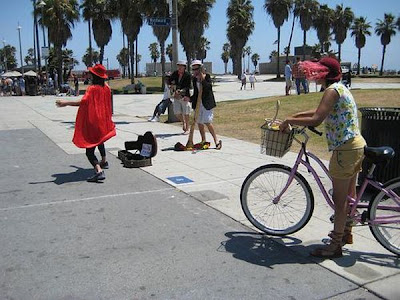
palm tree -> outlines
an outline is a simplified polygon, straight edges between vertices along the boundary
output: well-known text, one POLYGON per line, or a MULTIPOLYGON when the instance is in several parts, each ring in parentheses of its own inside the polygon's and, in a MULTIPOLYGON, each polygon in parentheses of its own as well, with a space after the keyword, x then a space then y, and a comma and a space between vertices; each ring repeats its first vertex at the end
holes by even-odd
POLYGON ((150 52, 151 59, 153 60, 154 64, 154 71, 156 74, 156 64, 157 60, 160 56, 160 53, 158 49, 158 45, 155 41, 155 43, 150 44, 148 48, 150 52))
POLYGON ((355 37, 355 44, 358 49, 358 56, 357 71, 357 75, 361 74, 360 73, 360 68, 361 48, 365 47, 366 39, 366 35, 370 36, 372 34, 369 30, 371 27, 370 23, 366 21, 366 18, 362 17, 360 17, 355 19, 353 24, 350 29, 352 30, 351 35, 355 37))
MULTIPOLYGON (((152 1, 147 1, 143 2, 143 8, 145 12, 148 17, 166 17, 169 13, 169 7, 167 1, 163 0, 154 0, 152 1)), ((157 39, 160 45, 161 59, 161 69, 164 77, 165 71, 165 42, 168 37, 170 33, 170 26, 153 26, 153 32, 157 39)), ((165 80, 162 80, 162 91, 165 87, 165 80)))
POLYGON ((36 14, 41 17, 39 21, 48 29, 48 35, 49 41, 55 46, 57 61, 57 69, 59 85, 63 82, 62 71, 62 47, 66 46, 67 42, 72 36, 71 30, 74 26, 75 22, 79 20, 79 6, 77 0, 45 0, 45 4, 44 9, 36 8, 36 14))
MULTIPOLYGON (((35 65, 36 63, 34 54, 34 50, 33 48, 29 48, 27 52, 27 56, 25 56, 24 60, 25 64, 30 65, 28 64, 32 65, 35 65)), ((1 61, 3 61, 2 58, 1 61)))
POLYGON ((208 28, 209 24, 210 15, 209 11, 212 7, 216 0, 204 0, 200 1, 184 0, 180 0, 180 12, 178 25, 180 33, 180 41, 185 51, 188 64, 195 56, 196 49, 200 49, 200 40, 204 33, 205 28, 208 28))
POLYGON ((129 51, 126 47, 122 48, 117 57, 116 57, 119 63, 123 70, 123 78, 125 78, 126 72, 126 67, 127 67, 129 63, 129 58, 128 60, 129 55, 129 51))
POLYGON ((335 35, 335 41, 337 42, 338 46, 338 55, 339 63, 341 60, 341 46, 347 36, 347 32, 349 29, 352 23, 354 18, 354 14, 351 9, 351 8, 348 7, 344 8, 342 3, 341 5, 337 5, 336 8, 334 15, 333 22, 333 32, 335 35))
MULTIPOLYGON (((278 54, 280 53, 280 29, 283 24, 285 20, 288 20, 289 14, 293 4, 291 0, 265 0, 264 7, 266 11, 271 17, 273 21, 274 25, 277 29, 277 50, 278 54)), ((277 66, 277 78, 280 78, 279 55, 278 55, 277 66)))
POLYGON ((114 13, 113 8, 107 0, 97 0, 96 3, 92 7, 92 15, 93 33, 96 43, 100 50, 99 61, 102 65, 104 56, 104 48, 109 42, 111 38, 112 32, 111 19, 114 13))
POLYGON ((89 49, 88 47, 85 54, 82 58, 82 62, 87 66, 85 67, 89 67, 99 62, 99 52, 94 50, 89 47, 89 49))
POLYGON ((91 21, 93 16, 94 8, 97 2, 97 0, 83 0, 83 1, 80 7, 82 10, 82 15, 84 20, 88 22, 88 35, 89 41, 88 62, 88 66, 92 66, 93 62, 92 43, 92 36, 91 21))
POLYGON ((258 62, 260 58, 259 54, 255 53, 251 56, 251 60, 254 66, 255 70, 257 69, 258 62))
POLYGON ((128 41, 128 47, 130 54, 130 69, 132 70, 131 77, 131 83, 134 83, 133 69, 134 59, 134 42, 137 38, 140 31, 140 29, 143 24, 141 9, 142 7, 140 1, 115 0, 111 4, 114 5, 109 7, 113 10, 116 11, 121 21, 122 28, 123 32, 127 37, 128 41))
POLYGON ((250 71, 250 56, 252 52, 251 48, 252 47, 249 46, 245 47, 243 51, 245 55, 249 56, 248 57, 248 71, 250 71))
POLYGON ((313 23, 313 17, 316 13, 318 9, 318 1, 314 0, 295 0, 294 16, 299 17, 301 28, 303 31, 303 60, 305 60, 306 35, 307 31, 310 30, 311 27, 313 23))
POLYGON ((329 40, 331 32, 331 29, 333 18, 334 11, 331 9, 326 5, 319 5, 319 9, 317 11, 314 19, 313 20, 313 26, 316 30, 318 39, 321 45, 321 51, 328 51, 328 49, 326 49, 326 43, 330 41, 329 40))
POLYGON ((227 37, 230 43, 231 47, 230 56, 232 60, 233 64, 233 73, 239 76, 242 72, 242 62, 241 57, 243 48, 247 42, 249 37, 252 33, 254 29, 255 24, 253 20, 253 14, 254 8, 252 4, 251 0, 230 0, 227 10, 227 16, 228 20, 227 25, 227 37))
POLYGON ((168 46, 166 48, 166 54, 168 57, 171 63, 173 60, 173 46, 172 44, 168 44, 168 46))
POLYGON ((211 49, 210 48, 210 43, 207 38, 206 38, 202 36, 200 39, 198 51, 197 49, 196 54, 196 58, 202 61, 202 63, 207 56, 207 50, 211 49))
POLYGON ((230 57, 230 51, 231 47, 229 43, 225 43, 222 48, 223 52, 221 54, 221 58, 224 63, 224 70, 225 70, 224 74, 227 74, 227 67, 230 57))
POLYGON ((279 56, 277 51, 276 50, 272 50, 269 56, 270 61, 272 61, 273 57, 278 57, 279 56))
POLYGON ((395 28, 396 30, 395 17, 391 14, 386 14, 385 12, 384 16, 384 20, 380 20, 379 18, 377 24, 376 22, 375 33, 379 36, 381 36, 381 43, 383 46, 382 59, 380 72, 380 76, 382 76, 383 72, 384 60, 386 50, 386 46, 391 42, 391 37, 395 35, 396 33, 395 28))

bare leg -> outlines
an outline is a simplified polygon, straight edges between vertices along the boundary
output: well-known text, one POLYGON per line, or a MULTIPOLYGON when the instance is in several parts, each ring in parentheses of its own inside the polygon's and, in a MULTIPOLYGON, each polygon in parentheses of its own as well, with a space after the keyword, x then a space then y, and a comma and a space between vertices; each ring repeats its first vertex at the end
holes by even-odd
POLYGON ((185 114, 184 116, 183 114, 183 129, 186 133, 189 129, 189 114, 185 114))
POLYGON ((213 126, 214 125, 210 123, 206 123, 206 125, 208 129, 214 140, 216 147, 218 150, 221 149, 222 145, 222 142, 220 141, 218 141, 217 136, 215 132, 215 130, 213 126))
POLYGON ((335 207, 334 230, 330 234, 331 240, 329 244, 325 246, 318 248, 311 252, 311 255, 324 258, 333 258, 342 256, 342 242, 346 225, 347 214, 348 210, 348 203, 347 198, 351 182, 353 178, 343 179, 333 178, 333 200, 335 207))
POLYGON ((199 123, 197 124, 199 129, 202 141, 201 141, 202 143, 206 142, 206 136, 204 124, 201 124, 199 123))

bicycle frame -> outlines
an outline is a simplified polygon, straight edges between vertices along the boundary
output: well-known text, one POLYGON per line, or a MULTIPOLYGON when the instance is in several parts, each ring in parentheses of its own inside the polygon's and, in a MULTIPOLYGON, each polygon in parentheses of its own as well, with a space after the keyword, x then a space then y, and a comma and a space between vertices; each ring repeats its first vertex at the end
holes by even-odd
MULTIPOLYGON (((292 182, 295 174, 299 168, 300 164, 306 167, 309 173, 311 173, 316 181, 321 192, 329 206, 334 210, 334 204, 332 199, 329 195, 321 181, 320 177, 316 171, 312 166, 309 159, 310 158, 318 164, 332 182, 332 179, 326 166, 316 155, 306 150, 306 146, 309 137, 303 130, 301 133, 305 138, 304 142, 300 141, 295 137, 294 139, 301 144, 301 148, 299 152, 295 163, 291 170, 287 184, 285 186, 281 192, 273 201, 274 204, 278 203, 280 199, 292 182)), ((366 221, 361 214, 357 214, 357 208, 368 208, 369 203, 360 203, 362 197, 368 185, 372 186, 380 192, 381 191, 391 198, 397 203, 397 207, 382 205, 378 205, 379 209, 386 210, 384 209, 391 210, 400 211, 400 196, 390 190, 385 189, 383 184, 372 179, 372 174, 375 168, 374 164, 370 169, 367 176, 363 182, 363 183, 356 199, 348 195, 349 206, 351 207, 350 216, 356 221, 363 224, 366 221)), ((368 224, 372 225, 379 224, 388 224, 396 222, 400 222, 400 217, 392 216, 379 216, 373 220, 369 220, 368 224)))

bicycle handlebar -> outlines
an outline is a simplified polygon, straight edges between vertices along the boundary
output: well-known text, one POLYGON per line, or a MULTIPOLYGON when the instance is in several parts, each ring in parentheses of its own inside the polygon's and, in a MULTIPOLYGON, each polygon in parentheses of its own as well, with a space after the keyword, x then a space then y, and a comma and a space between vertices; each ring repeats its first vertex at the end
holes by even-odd
POLYGON ((323 135, 324 134, 316 129, 314 128, 316 127, 308 126, 307 127, 308 129, 314 133, 319 134, 317 135, 321 136, 323 135))

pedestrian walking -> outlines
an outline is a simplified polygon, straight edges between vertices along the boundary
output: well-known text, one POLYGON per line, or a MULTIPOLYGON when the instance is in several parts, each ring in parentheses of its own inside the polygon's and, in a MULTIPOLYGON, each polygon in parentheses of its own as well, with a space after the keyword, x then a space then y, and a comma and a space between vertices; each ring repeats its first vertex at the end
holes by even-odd
POLYGON ((213 121, 213 108, 216 107, 216 104, 212 88, 212 82, 210 74, 206 73, 200 60, 194 60, 191 65, 193 74, 193 87, 194 91, 191 97, 192 108, 196 111, 197 104, 199 107, 198 119, 195 115, 195 121, 198 125, 198 126, 202 140, 201 142, 203 145, 207 143, 206 138, 205 129, 206 125, 214 140, 215 146, 216 144, 216 149, 220 150, 222 147, 222 141, 217 139, 216 133, 212 123, 213 121), (202 90, 200 103, 197 102, 199 93, 200 86, 202 90))
POLYGON ((288 60, 287 59, 284 72, 285 76, 286 85, 285 90, 286 95, 290 95, 292 84, 292 69, 290 65, 290 61, 288 60))
POLYGON ((254 89, 255 91, 255 82, 257 81, 254 73, 252 73, 249 77, 249 81, 251 86, 251 90, 252 90, 254 89))
POLYGON ((325 88, 324 93, 317 109, 298 113, 288 118, 279 126, 282 131, 286 130, 289 125, 310 126, 316 127, 325 121, 325 128, 328 147, 332 154, 329 164, 329 172, 332 178, 333 188, 333 199, 335 206, 334 230, 327 235, 331 238, 329 244, 311 251, 311 255, 324 258, 342 257, 342 244, 353 244, 351 229, 352 220, 347 218, 350 209, 348 205, 347 195, 356 198, 356 186, 357 176, 360 170, 364 156, 364 148, 366 143, 359 130, 357 106, 351 93, 340 81, 342 76, 340 64, 335 58, 326 57, 317 62, 306 61, 302 64, 306 77, 314 80, 325 88))
POLYGON ((294 79, 296 84, 297 94, 300 95, 301 91, 301 84, 303 87, 304 93, 307 94, 308 92, 308 88, 304 72, 301 65, 301 61, 300 57, 296 57, 296 62, 294 65, 292 70, 294 79))
POLYGON ((79 81, 77 76, 75 75, 77 74, 73 74, 73 80, 74 86, 75 96, 79 96, 79 81))
POLYGON ((115 125, 112 120, 111 95, 111 90, 105 81, 107 77, 105 66, 97 64, 93 67, 89 67, 89 75, 92 79, 92 84, 86 91, 81 100, 77 101, 73 101, 57 100, 55 104, 59 107, 72 106, 79 106, 76 118, 73 142, 78 148, 86 148, 86 155, 89 161, 94 168, 95 174, 87 179, 88 182, 96 182, 105 179, 105 174, 103 169, 107 169, 109 165, 106 158, 104 142, 116 135, 115 125), (101 154, 101 161, 99 162, 95 154, 96 146, 101 154))
POLYGON ((240 90, 242 90, 244 87, 244 91, 246 89, 246 85, 247 79, 246 74, 244 71, 241 76, 241 86, 240 90))

